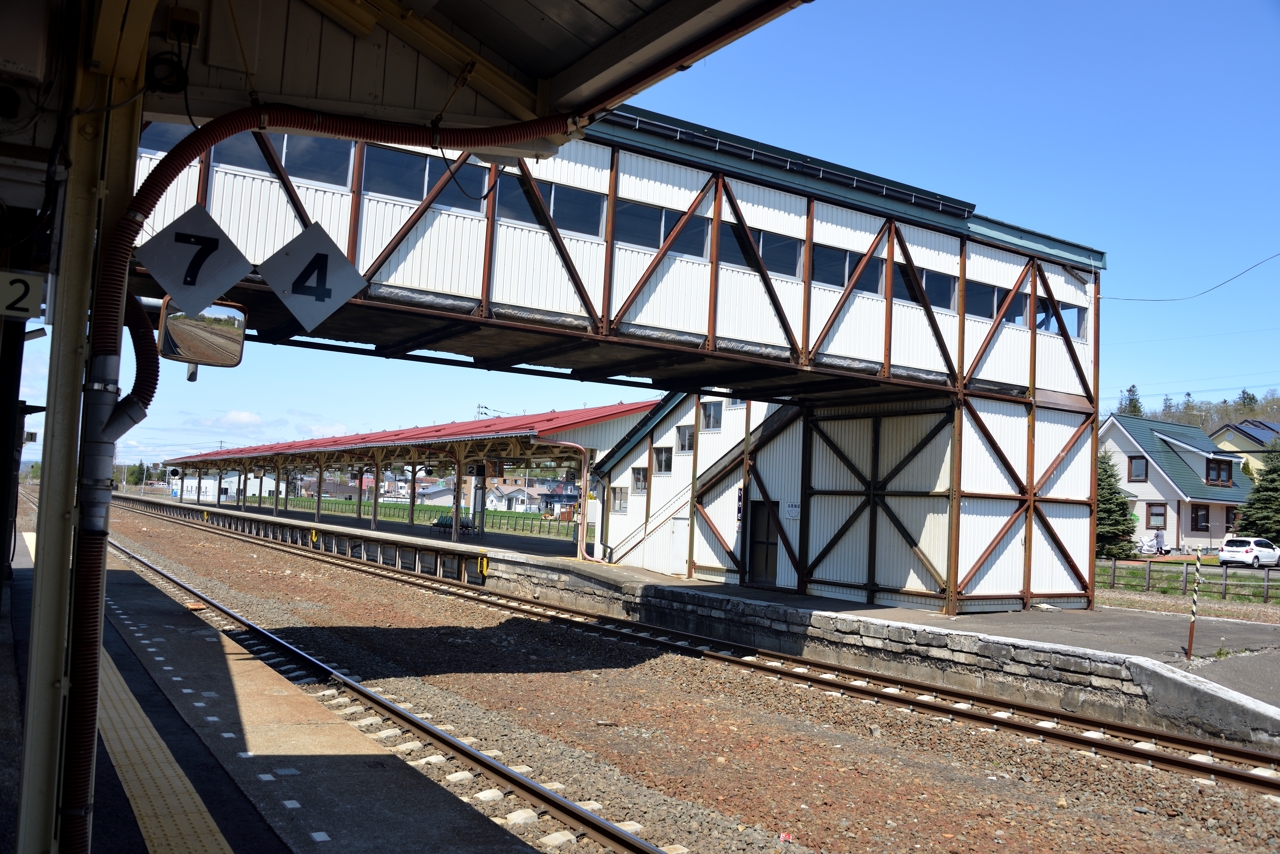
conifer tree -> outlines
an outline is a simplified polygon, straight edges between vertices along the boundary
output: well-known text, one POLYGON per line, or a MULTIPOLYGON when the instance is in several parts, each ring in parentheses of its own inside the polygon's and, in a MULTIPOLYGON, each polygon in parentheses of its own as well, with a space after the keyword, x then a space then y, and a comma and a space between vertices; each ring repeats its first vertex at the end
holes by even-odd
POLYGON ((1133 536, 1136 530, 1136 524, 1132 517, 1126 497, 1121 490, 1118 470, 1110 452, 1104 450, 1098 454, 1096 471, 1097 485, 1097 537, 1096 552, 1099 557, 1123 559, 1132 557, 1134 552, 1133 536))
POLYGON ((1145 414, 1140 395, 1136 386, 1132 384, 1129 388, 1122 392, 1116 412, 1118 414, 1142 417, 1145 414))
POLYGON ((1237 530, 1246 535, 1266 538, 1274 542, 1280 539, 1280 439, 1271 443, 1263 459, 1263 470, 1254 478, 1252 492, 1240 509, 1237 530))

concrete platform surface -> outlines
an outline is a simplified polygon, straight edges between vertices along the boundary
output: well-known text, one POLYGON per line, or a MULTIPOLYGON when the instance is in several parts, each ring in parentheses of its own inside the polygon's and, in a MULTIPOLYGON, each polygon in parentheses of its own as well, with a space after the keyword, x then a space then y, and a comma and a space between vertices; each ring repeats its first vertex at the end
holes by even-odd
POLYGON ((307 851, 319 841, 334 841, 342 852, 379 852, 425 848, 433 851, 482 854, 530 851, 524 843, 359 732, 222 633, 188 611, 131 570, 109 572, 107 618, 167 700, 289 848, 307 851))

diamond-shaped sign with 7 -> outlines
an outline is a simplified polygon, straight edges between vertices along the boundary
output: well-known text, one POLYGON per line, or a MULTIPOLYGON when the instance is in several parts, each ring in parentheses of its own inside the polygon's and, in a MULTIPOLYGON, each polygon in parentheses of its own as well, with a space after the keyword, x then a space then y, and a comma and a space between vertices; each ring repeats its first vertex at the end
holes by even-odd
POLYGON ((209 306, 252 270, 253 266, 218 225, 203 206, 195 205, 146 243, 136 248, 134 253, 181 311, 194 314, 209 306))
POLYGON ((318 222, 314 223, 258 267, 259 274, 309 333, 368 284, 318 222))

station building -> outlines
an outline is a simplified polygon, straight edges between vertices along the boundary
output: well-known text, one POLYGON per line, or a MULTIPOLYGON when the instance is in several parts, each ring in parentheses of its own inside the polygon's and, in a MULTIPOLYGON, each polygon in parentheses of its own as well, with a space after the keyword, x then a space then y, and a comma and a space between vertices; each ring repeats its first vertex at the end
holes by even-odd
MULTIPOLYGON (((640 109, 625 106, 605 115, 547 157, 507 158, 285 134, 232 137, 191 164, 148 221, 156 231, 194 204, 203 204, 253 263, 264 261, 313 221, 320 224, 370 285, 306 336, 267 286, 251 275, 226 296, 248 308, 252 341, 624 385, 671 393, 595 470, 602 552, 612 559, 679 574, 882 603, 961 611, 1025 608, 1039 602, 1086 608, 1092 599, 1093 465, 1097 444, 1097 302, 1104 252, 983 216, 968 202, 640 109)), ((184 131, 155 124, 143 133, 139 181, 184 131)), ((144 268, 135 266, 131 286, 140 295, 160 295, 144 268)))

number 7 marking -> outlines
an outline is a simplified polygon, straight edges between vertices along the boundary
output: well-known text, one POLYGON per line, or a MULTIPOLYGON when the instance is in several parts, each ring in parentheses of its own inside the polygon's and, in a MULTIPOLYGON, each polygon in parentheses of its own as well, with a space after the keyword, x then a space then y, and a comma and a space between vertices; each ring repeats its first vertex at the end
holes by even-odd
POLYGON ((194 286, 204 264, 211 255, 218 250, 220 242, 219 238, 179 232, 175 234, 175 242, 180 244, 193 245, 199 247, 187 267, 183 280, 183 285, 194 286))

